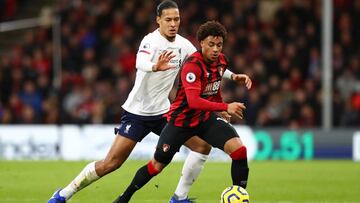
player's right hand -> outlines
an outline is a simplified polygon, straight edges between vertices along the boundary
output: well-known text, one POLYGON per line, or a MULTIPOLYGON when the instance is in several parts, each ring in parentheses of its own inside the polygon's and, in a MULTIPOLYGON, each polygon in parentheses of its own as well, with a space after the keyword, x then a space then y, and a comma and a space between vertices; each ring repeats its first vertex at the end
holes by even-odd
POLYGON ((170 60, 176 56, 171 54, 174 52, 170 51, 165 51, 159 55, 157 63, 155 64, 154 65, 152 69, 154 72, 159 71, 165 71, 176 67, 175 65, 169 64, 170 60))
POLYGON ((231 115, 237 117, 241 119, 243 119, 243 112, 246 108, 244 104, 245 103, 233 102, 229 104, 228 105, 227 112, 231 115))

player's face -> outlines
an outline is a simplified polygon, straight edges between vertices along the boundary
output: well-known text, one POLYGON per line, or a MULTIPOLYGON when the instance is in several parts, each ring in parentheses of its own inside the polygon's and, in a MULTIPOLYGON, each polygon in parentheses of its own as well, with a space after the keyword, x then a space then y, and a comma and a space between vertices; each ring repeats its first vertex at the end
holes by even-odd
POLYGON ((180 22, 180 17, 179 10, 175 8, 168 8, 170 9, 166 9, 162 10, 161 16, 157 16, 157 22, 159 25, 159 30, 161 34, 162 35, 170 41, 174 41, 179 28, 180 22))
POLYGON ((201 41, 200 44, 202 49, 202 53, 205 60, 206 61, 211 63, 212 62, 216 61, 218 58, 220 53, 221 53, 223 46, 223 38, 219 36, 208 36, 208 37, 201 41))

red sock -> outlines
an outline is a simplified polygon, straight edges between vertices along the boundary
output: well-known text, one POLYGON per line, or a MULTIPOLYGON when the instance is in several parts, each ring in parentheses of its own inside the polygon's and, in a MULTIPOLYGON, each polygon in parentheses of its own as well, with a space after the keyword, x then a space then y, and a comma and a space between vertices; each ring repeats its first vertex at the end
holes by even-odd
POLYGON ((155 167, 151 160, 150 160, 147 165, 148 171, 151 176, 154 176, 158 174, 159 172, 155 167))

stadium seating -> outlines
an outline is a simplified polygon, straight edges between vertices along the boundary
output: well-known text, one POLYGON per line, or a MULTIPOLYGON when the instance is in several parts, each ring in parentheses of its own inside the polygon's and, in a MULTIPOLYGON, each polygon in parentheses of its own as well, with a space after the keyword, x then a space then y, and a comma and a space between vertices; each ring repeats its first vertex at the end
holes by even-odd
MULTIPOLYGON (((60 1, 53 9, 61 16, 62 56, 62 84, 60 89, 53 88, 52 51, 51 45, 52 37, 50 28, 42 28, 26 31, 21 42, 14 45, 7 53, 0 54, 0 123, 73 123, 77 124, 94 123, 117 123, 121 115, 121 104, 125 101, 134 81, 136 52, 143 35, 156 28, 154 12, 157 1, 140 1, 130 0, 120 1, 110 0, 102 1, 60 1)), ((198 46, 195 37, 197 27, 205 20, 219 20, 228 28, 228 37, 223 51, 229 56, 232 71, 250 75, 253 81, 253 87, 250 91, 229 81, 223 83, 223 96, 226 101, 244 101, 247 107, 245 120, 233 120, 234 123, 263 127, 269 126, 298 127, 319 127, 321 123, 321 13, 320 1, 230 1, 226 0, 216 1, 202 1, 179 1, 182 19, 180 33, 198 46)), ((336 126, 358 126, 360 122, 359 96, 360 92, 360 19, 360 1, 335 1, 333 59, 333 82, 334 86, 333 107, 335 115, 332 123, 336 126)))

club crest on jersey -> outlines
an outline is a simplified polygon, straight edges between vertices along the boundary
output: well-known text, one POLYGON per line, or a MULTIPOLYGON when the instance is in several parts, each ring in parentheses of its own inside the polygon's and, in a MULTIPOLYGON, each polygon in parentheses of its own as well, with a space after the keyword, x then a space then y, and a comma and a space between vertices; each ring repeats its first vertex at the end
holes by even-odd
POLYGON ((222 66, 218 66, 218 71, 219 69, 220 76, 223 76, 224 70, 222 66))
POLYGON ((190 83, 194 82, 196 79, 196 77, 194 73, 190 72, 186 74, 186 81, 190 83))
POLYGON ((168 152, 170 148, 170 145, 166 144, 162 144, 164 145, 162 147, 164 152, 168 152))
POLYGON ((223 69, 221 67, 220 71, 219 71, 221 76, 223 76, 223 69))

